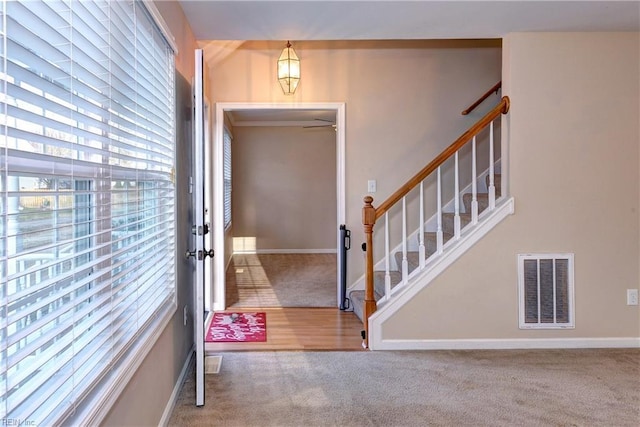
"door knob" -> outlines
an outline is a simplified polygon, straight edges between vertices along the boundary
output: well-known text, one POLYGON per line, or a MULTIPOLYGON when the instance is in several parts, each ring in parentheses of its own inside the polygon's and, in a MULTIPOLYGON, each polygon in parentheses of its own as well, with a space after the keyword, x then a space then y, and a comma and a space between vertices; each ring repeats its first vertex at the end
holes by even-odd
POLYGON ((214 256, 214 250, 212 249, 208 250, 205 250, 204 253, 203 257, 209 256, 209 257, 213 258, 214 256))
POLYGON ((199 260, 203 260, 208 256, 212 258, 214 257, 214 251, 215 250, 212 249, 208 250, 191 251, 187 250, 185 253, 185 258, 195 257, 199 260))

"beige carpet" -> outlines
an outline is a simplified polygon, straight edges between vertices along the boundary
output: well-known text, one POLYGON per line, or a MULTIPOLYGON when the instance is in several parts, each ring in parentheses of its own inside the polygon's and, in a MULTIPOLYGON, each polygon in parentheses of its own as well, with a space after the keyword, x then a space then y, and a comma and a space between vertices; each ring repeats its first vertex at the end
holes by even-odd
POLYGON ((235 254, 226 275, 227 289, 227 307, 337 307, 337 260, 335 254, 235 254))
POLYGON ((169 423, 173 426, 523 426, 640 426, 640 349, 629 350, 443 351, 405 352, 258 352, 224 353, 220 373, 206 376, 206 406, 199 408, 194 406, 194 387, 193 374, 184 385, 169 423))

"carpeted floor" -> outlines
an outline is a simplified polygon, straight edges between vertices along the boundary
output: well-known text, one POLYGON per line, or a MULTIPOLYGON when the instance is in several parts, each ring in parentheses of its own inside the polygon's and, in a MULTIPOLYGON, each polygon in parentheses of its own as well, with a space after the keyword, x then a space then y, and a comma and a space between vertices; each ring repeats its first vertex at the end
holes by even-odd
POLYGON ((227 307, 337 307, 337 262, 335 254, 235 254, 227 271, 226 279, 227 299, 227 307))
POLYGON ((185 382, 168 425, 175 426, 480 426, 640 426, 640 349, 628 350, 453 351, 391 352, 258 352, 224 353, 220 373, 206 376, 206 406, 199 408, 194 406, 195 393, 193 375, 185 382))

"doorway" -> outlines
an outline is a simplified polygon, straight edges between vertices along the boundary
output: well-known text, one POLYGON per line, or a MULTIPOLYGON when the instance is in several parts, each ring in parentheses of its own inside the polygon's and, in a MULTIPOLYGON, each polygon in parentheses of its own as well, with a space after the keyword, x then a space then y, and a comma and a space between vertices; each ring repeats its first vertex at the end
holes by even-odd
MULTIPOLYGON (((345 145, 346 141, 345 120, 345 103, 298 103, 294 104, 236 103, 216 103, 215 129, 212 154, 213 174, 213 184, 207 193, 213 203, 213 231, 214 247, 216 254, 212 276, 212 288, 210 304, 213 310, 223 310, 227 307, 226 280, 225 274, 233 252, 233 245, 232 236, 227 233, 224 226, 224 134, 225 112, 240 112, 258 113, 285 116, 287 112, 296 117, 297 123, 305 113, 312 114, 319 111, 330 112, 335 119, 335 124, 336 200, 336 225, 345 224, 345 145)), ((341 267, 340 260, 338 256, 335 283, 335 305, 339 306, 340 292, 339 288, 341 267)), ((339 251, 342 244, 338 227, 335 227, 335 252, 339 251)), ((313 117, 309 117, 309 127, 320 124, 313 117)))

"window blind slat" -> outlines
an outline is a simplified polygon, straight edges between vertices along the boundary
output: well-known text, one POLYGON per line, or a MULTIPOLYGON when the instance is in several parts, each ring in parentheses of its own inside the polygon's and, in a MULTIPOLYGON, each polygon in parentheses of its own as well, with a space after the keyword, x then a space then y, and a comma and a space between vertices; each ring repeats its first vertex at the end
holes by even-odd
MULTIPOLYGON (((20 119, 33 123, 33 127, 40 127, 44 124, 48 124, 50 128, 62 131, 67 129, 70 124, 47 118, 43 120, 40 114, 55 113, 62 115, 77 123, 77 125, 89 130, 80 131, 78 136, 87 139, 95 144, 99 142, 108 143, 109 139, 102 136, 102 132, 114 131, 109 125, 97 119, 86 115, 80 112, 72 110, 51 100, 43 100, 39 106, 43 110, 39 115, 26 107, 22 108, 12 105, 9 111, 11 119, 20 119)), ((128 149, 137 149, 139 153, 149 156, 166 157, 170 154, 169 150, 160 145, 153 144, 153 140, 136 137, 136 141, 142 142, 142 144, 132 144, 126 143, 112 144, 112 146, 128 149)), ((7 84, 7 93, 14 98, 16 103, 23 101, 32 104, 42 97, 34 93, 12 84, 7 84)), ((44 135, 34 134, 29 138, 23 135, 24 138, 41 140, 48 137, 44 135)), ((130 136, 130 134, 115 130, 115 134, 130 136)), ((49 144, 55 142, 55 138, 49 140, 49 144)), ((152 132, 153 137, 159 136, 152 132)), ((29 126, 23 123, 22 127, 29 126)), ((16 131, 25 131, 20 128, 16 131)), ((11 125, 9 129, 15 129, 11 125)), ((82 143, 78 141, 73 143, 82 143)))
MULTIPOLYGON (((95 301, 90 309, 85 309, 85 312, 92 311, 98 321, 90 325, 86 324, 78 328, 70 328, 73 324, 73 318, 69 323, 70 331, 61 337, 58 335, 32 343, 8 359, 8 368, 13 367, 17 361, 26 359, 27 357, 32 356, 42 343, 49 344, 45 350, 37 354, 37 363, 34 363, 26 369, 20 370, 18 374, 9 377, 8 387, 12 388, 20 384, 23 380, 31 375, 49 361, 59 354, 62 350, 75 341, 75 337, 81 335, 87 330, 91 328, 97 332, 102 331, 109 327, 109 322, 104 321, 100 323, 110 312, 109 308, 105 303, 109 301, 109 296, 107 295, 95 301)), ((55 363, 59 363, 60 359, 55 358, 55 363)), ((78 348, 78 343, 73 344, 78 348)), ((80 315, 76 312, 75 316, 80 315)))
MULTIPOLYGON (((72 86, 75 92, 92 98, 103 99, 102 93, 97 92, 95 88, 104 88, 109 85, 109 81, 100 79, 99 75, 111 80, 111 90, 116 92, 112 95, 119 101, 112 104, 115 110, 127 115, 127 109, 122 109, 121 105, 133 105, 137 104, 145 107, 146 114, 139 114, 136 120, 159 132, 170 117, 163 113, 169 109, 157 109, 158 103, 168 105, 166 99, 161 99, 145 88, 144 84, 151 84, 148 79, 151 74, 157 75, 151 68, 148 73, 142 74, 133 69, 125 70, 119 66, 120 61, 113 63, 103 63, 95 59, 97 55, 102 55, 102 50, 88 42, 83 36, 77 33, 73 43, 59 33, 43 23, 43 27, 51 29, 50 36, 55 37, 59 44, 68 44, 73 47, 73 55, 69 52, 65 53, 41 40, 40 44, 48 49, 47 53, 53 60, 45 62, 30 53, 20 41, 32 34, 29 30, 15 22, 14 24, 22 29, 24 37, 10 39, 11 42, 21 44, 10 51, 21 53, 15 57, 22 62, 47 72, 54 81, 62 82, 66 81, 68 86, 72 86), (139 80, 138 84, 133 83, 131 74, 137 75, 139 80), (84 41, 82 46, 77 44, 84 41)), ((30 50, 39 46, 29 46, 30 50)))
MULTIPOLYGON (((52 169, 52 161, 50 157, 40 153, 36 153, 19 150, 9 149, 7 157, 11 159, 9 163, 9 171, 23 171, 27 173, 43 174, 47 175, 51 173, 52 169)), ((96 176, 96 168, 101 166, 108 167, 105 165, 101 165, 82 159, 79 160, 75 159, 73 163, 55 162, 55 168, 59 175, 68 176, 72 175, 85 178, 91 178, 96 176)), ((110 165, 108 168, 112 180, 131 179, 135 179, 141 172, 117 165, 110 165)), ((153 170, 148 169, 143 172, 146 173, 145 180, 152 179, 161 182, 171 183, 171 169, 165 166, 164 168, 157 168, 153 170)))
MULTIPOLYGON (((13 84, 26 83, 32 86, 37 87, 44 92, 61 99, 69 96, 68 91, 59 84, 40 77, 32 70, 24 68, 9 59, 7 63, 8 74, 12 76, 14 80, 13 84)), ((85 114, 93 114, 101 117, 108 116, 109 112, 107 107, 103 106, 104 101, 107 100, 106 96, 97 92, 93 92, 92 97, 76 92, 73 98, 73 103, 79 111, 84 111, 85 114)), ((77 84, 75 89, 78 89, 77 84)))
MULTIPOLYGON (((54 289, 50 286, 41 287, 39 291, 28 294, 20 299, 13 299, 17 303, 29 298, 36 299, 27 308, 13 312, 13 307, 17 304, 9 305, 9 314, 7 318, 7 324, 12 325, 21 320, 31 317, 38 319, 18 332, 13 334, 8 341, 9 346, 13 345, 26 337, 35 330, 40 329, 53 319, 47 318, 45 314, 39 313, 40 309, 62 299, 66 298, 70 301, 77 298, 78 299, 90 297, 110 288, 103 289, 99 286, 93 287, 90 292, 80 292, 81 289, 85 287, 90 283, 95 282, 95 274, 85 274, 82 279, 78 279, 74 282, 70 281, 79 274, 66 275, 66 279, 72 284, 64 286, 61 290, 54 289)), ((59 279, 54 283, 59 283, 63 281, 59 279)))
MULTIPOLYGON (((6 136, 27 142, 30 144, 21 149, 16 149, 20 151, 36 151, 35 144, 42 144, 42 147, 37 149, 39 151, 44 151, 44 147, 54 147, 71 150, 77 153, 76 157, 80 159, 101 163, 102 157, 108 155, 107 151, 89 144, 87 140, 83 143, 72 143, 62 142, 54 136, 50 136, 32 132, 25 130, 12 127, 7 127, 6 136)), ((106 143, 107 138, 92 135, 91 139, 96 145, 106 143)), ((51 159, 48 164, 52 164, 51 159)), ((51 158, 47 154, 47 158, 51 158)), ((39 154, 36 152, 33 154, 39 154)))
MULTIPOLYGON (((94 117, 76 109, 70 109, 66 106, 49 99, 45 99, 40 95, 34 93, 14 84, 9 83, 7 86, 7 93, 14 98, 16 103, 25 102, 35 106, 35 102, 46 112, 59 114, 70 120, 76 121, 78 125, 84 127, 92 137, 107 142, 107 138, 102 138, 102 132, 107 132, 110 127, 96 116, 106 113, 104 110, 100 110, 90 103, 85 104, 92 109, 86 113, 92 114, 94 117)), ((75 102, 76 96, 71 100, 75 102)))
MULTIPOLYGON (((164 234, 160 231, 157 231, 141 241, 136 242, 135 248, 125 248, 111 255, 111 259, 118 259, 118 255, 126 255, 123 261, 111 264, 111 270, 118 270, 121 265, 130 264, 129 268, 122 271, 119 275, 126 276, 132 272, 144 271, 145 267, 149 267, 151 272, 160 271, 164 273, 167 265, 163 268, 158 269, 155 262, 147 258, 147 253, 167 253, 165 245, 159 238, 164 234), (133 249, 140 259, 137 263, 133 263, 130 259, 132 255, 128 252, 133 249)), ((33 315, 41 308, 62 297, 76 293, 81 288, 91 281, 91 277, 87 276, 85 280, 77 282, 74 286, 65 287, 64 293, 59 293, 40 300, 35 304, 29 304, 29 311, 21 311, 14 314, 10 314, 8 318, 8 324, 13 324, 20 320, 33 315)), ((8 345, 12 345, 27 336, 32 330, 36 330, 50 321, 47 319, 41 319, 40 321, 33 324, 27 329, 18 334, 13 335, 8 345)), ((17 299, 15 295, 9 295, 9 301, 18 302, 31 295, 26 292, 22 292, 17 299)), ((144 284, 146 273, 142 275, 138 274, 135 279, 139 284, 144 284)), ((62 278, 70 278, 78 275, 78 269, 65 274, 62 278)), ((45 291, 51 286, 37 286, 35 293, 45 291)), ((101 291, 98 287, 93 292, 81 296, 89 297, 101 291)), ((95 265, 83 266, 82 270, 87 271, 92 270, 95 265)), ((57 283, 60 279, 56 277, 57 281, 50 281, 50 283, 57 283)), ((118 278, 117 274, 114 279, 118 278)), ((118 290, 117 286, 114 290, 118 290)))
MULTIPOLYGON (((109 85, 109 74, 108 63, 105 64, 97 60, 95 55, 100 55, 100 53, 83 51, 89 46, 92 50, 100 50, 87 42, 87 46, 78 46, 78 42, 83 42, 82 37, 78 36, 73 44, 69 39, 70 35, 65 36, 52 30, 58 42, 55 46, 48 44, 46 40, 38 39, 37 43, 26 44, 34 38, 29 36, 31 30, 23 27, 23 33, 22 37, 9 38, 12 48, 7 51, 16 54, 11 56, 12 59, 23 64, 26 69, 33 69, 49 77, 54 81, 70 89, 72 86, 74 92, 90 98, 95 96, 100 99, 102 95, 99 89, 106 89, 109 85), (42 56, 33 54, 33 49, 46 49, 47 61, 43 60, 42 56)), ((45 24, 41 24, 45 28, 50 28, 45 24)), ((16 21, 13 25, 20 26, 16 21)))

